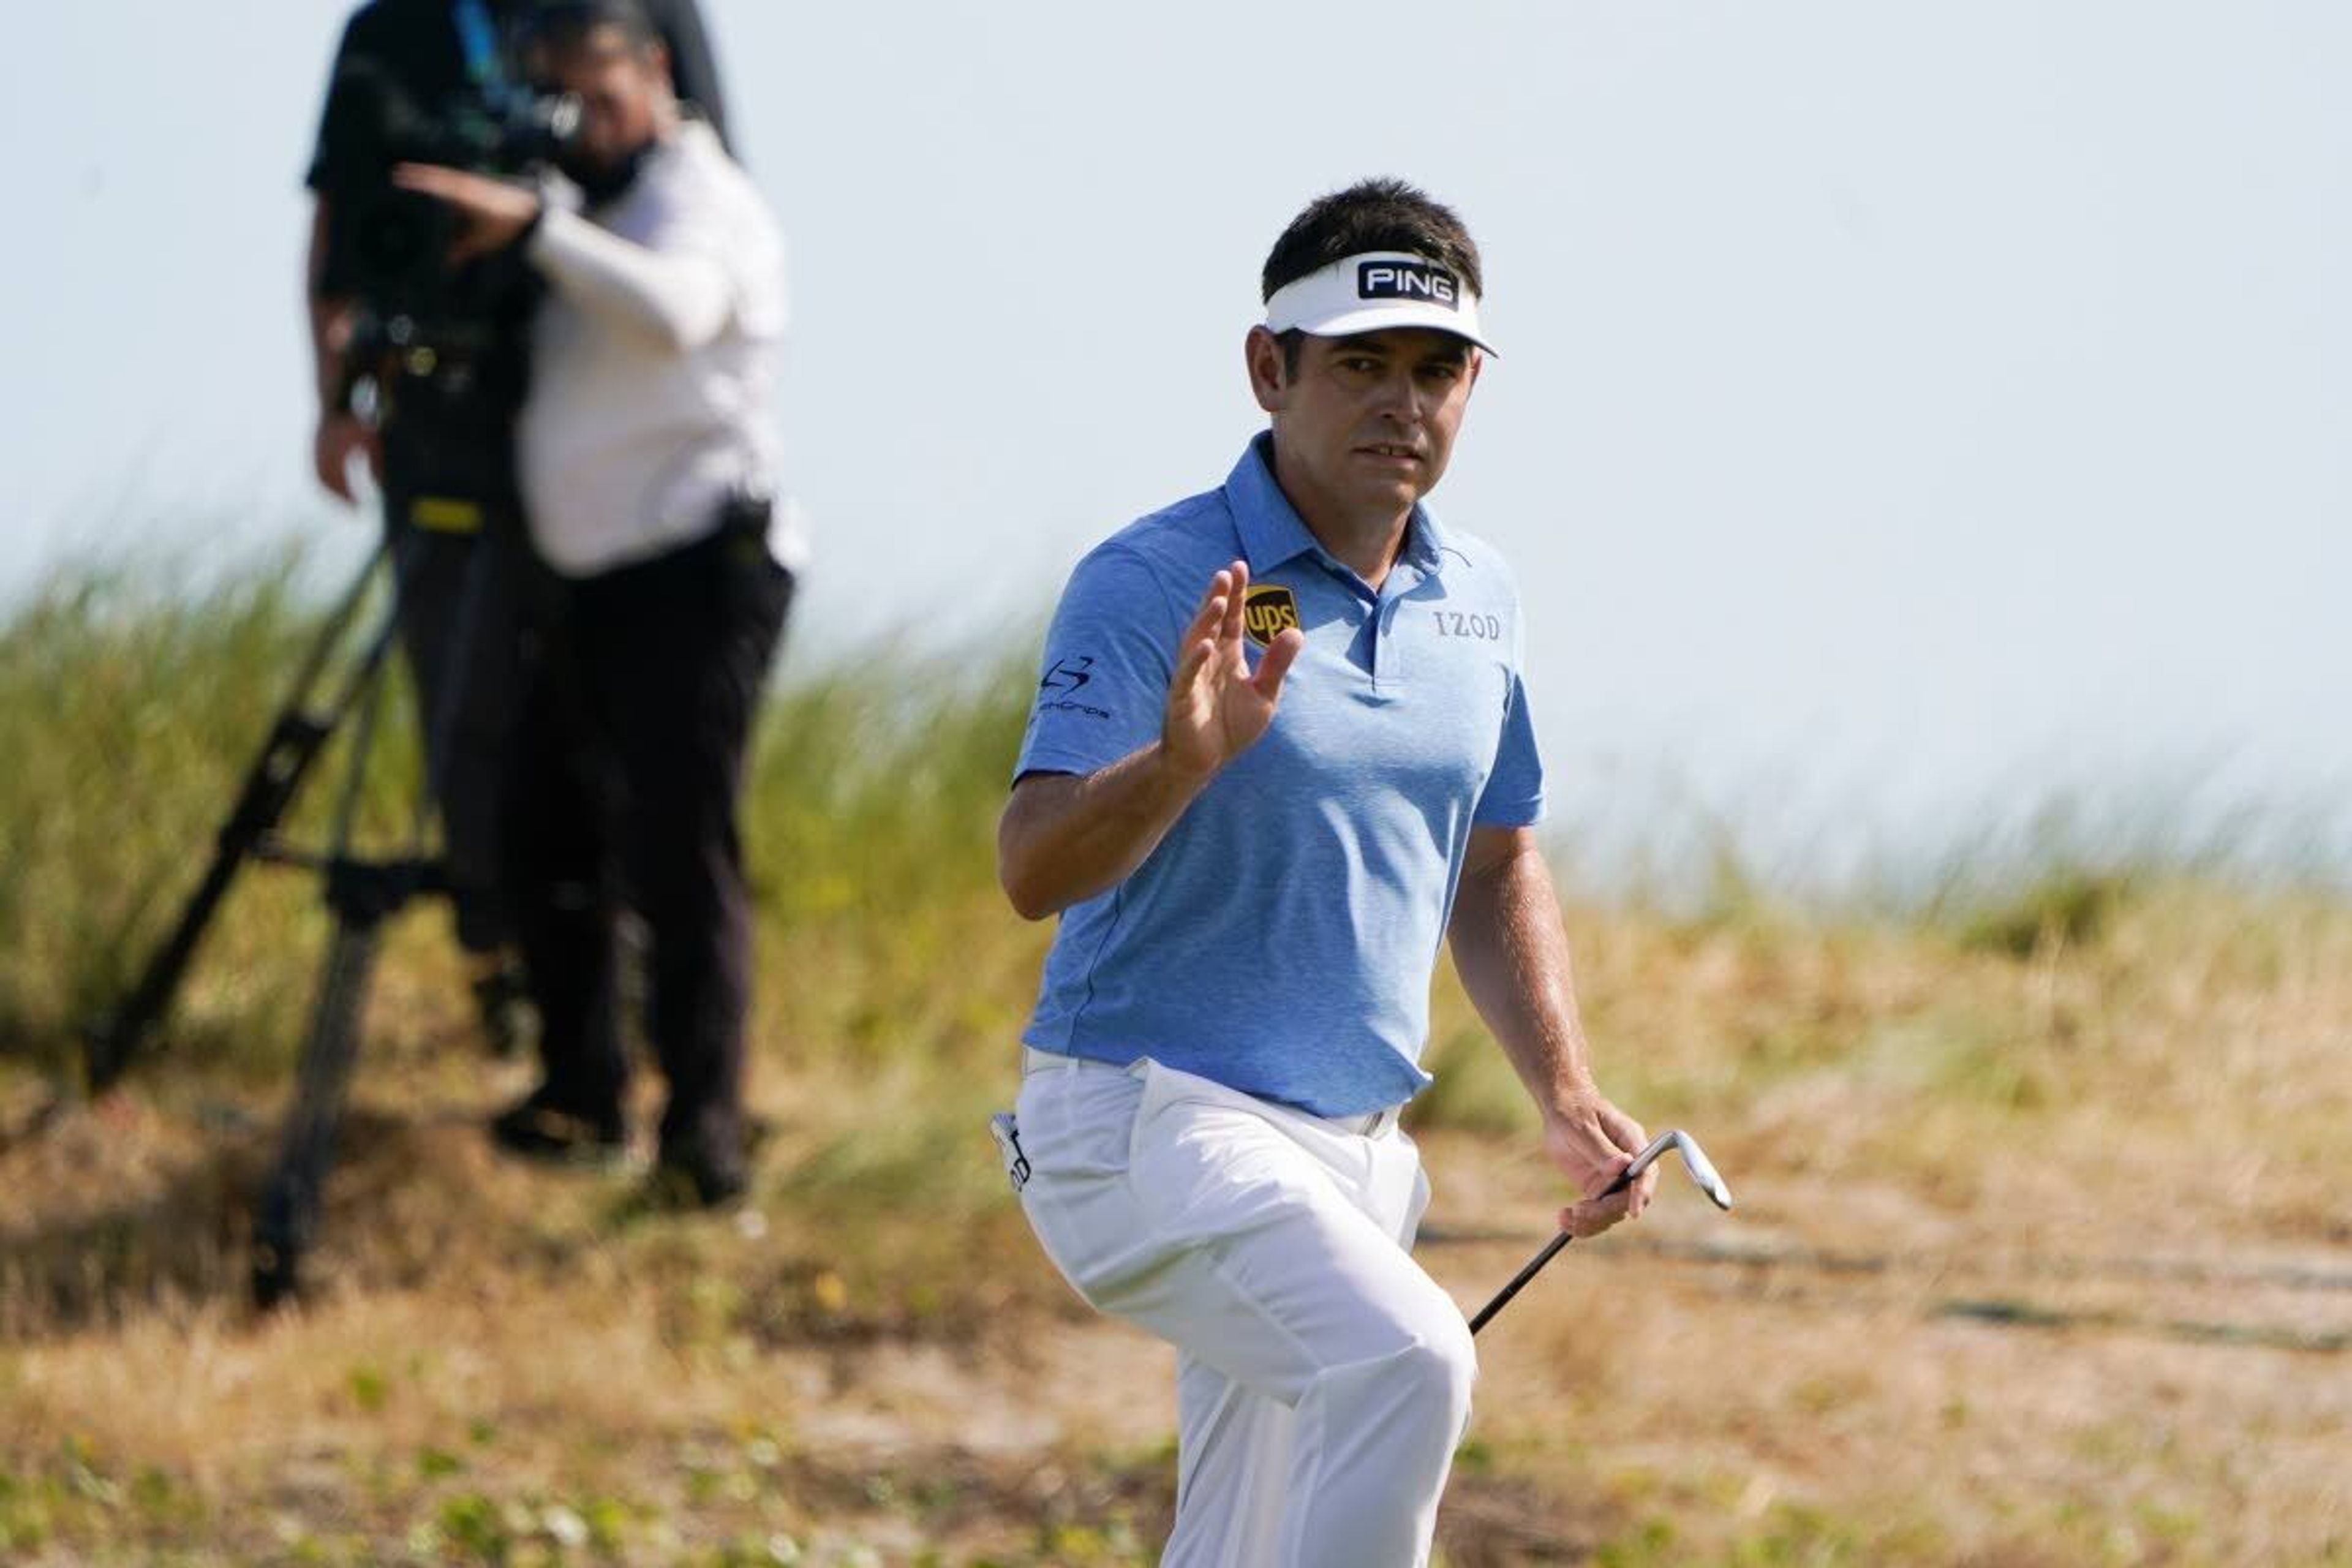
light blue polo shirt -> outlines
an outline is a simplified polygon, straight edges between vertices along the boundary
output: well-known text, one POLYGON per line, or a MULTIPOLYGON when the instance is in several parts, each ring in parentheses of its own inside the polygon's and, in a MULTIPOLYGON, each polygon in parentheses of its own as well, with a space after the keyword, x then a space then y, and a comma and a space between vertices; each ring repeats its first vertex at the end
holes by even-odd
POLYGON ((1120 884, 1063 912, 1024 1041, 1039 1049, 1124 1064, 1141 1057, 1321 1115, 1352 1115, 1402 1103, 1431 1080, 1417 1064, 1426 1039, 1429 990, 1472 826, 1528 826, 1542 815, 1541 769, 1520 673, 1521 621, 1514 581, 1496 552, 1415 509, 1400 558, 1377 593, 1318 544, 1272 477, 1270 436, 1259 436, 1221 487, 1132 523, 1089 553, 1074 571, 1048 633, 1039 689, 1017 771, 1089 774, 1158 739, 1179 639, 1215 572, 1239 557, 1251 566, 1252 653, 1294 620, 1307 635, 1267 732, 1208 784, 1147 859, 1120 884))

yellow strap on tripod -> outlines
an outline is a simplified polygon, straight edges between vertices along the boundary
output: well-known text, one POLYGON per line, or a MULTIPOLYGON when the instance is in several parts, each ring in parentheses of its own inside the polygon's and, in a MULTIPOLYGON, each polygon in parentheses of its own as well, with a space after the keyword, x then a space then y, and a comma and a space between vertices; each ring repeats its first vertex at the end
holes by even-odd
POLYGON ((429 531, 452 534, 467 534, 480 531, 483 521, 483 509, 478 502, 458 498, 422 496, 412 500, 409 510, 409 521, 415 527, 429 531))

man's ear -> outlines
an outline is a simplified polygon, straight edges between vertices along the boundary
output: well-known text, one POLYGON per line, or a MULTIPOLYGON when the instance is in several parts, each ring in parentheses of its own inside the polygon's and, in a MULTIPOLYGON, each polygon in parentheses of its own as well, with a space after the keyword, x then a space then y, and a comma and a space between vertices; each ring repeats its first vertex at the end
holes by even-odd
POLYGON ((1251 327, 1244 342, 1245 363, 1253 395, 1263 412, 1270 414, 1280 412, 1286 405, 1289 384, 1283 346, 1275 333, 1262 324, 1251 327))

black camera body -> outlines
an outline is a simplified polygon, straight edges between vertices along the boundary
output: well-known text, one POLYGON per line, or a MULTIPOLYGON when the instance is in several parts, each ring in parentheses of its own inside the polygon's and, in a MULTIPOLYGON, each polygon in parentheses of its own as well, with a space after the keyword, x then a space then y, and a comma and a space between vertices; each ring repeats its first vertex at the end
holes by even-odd
POLYGON ((463 221, 446 204, 392 184, 392 170, 404 163, 438 164, 491 175, 526 174, 557 159, 578 132, 579 107, 573 98, 520 94, 500 100, 467 92, 429 108, 415 101, 388 71, 369 59, 348 61, 330 87, 323 133, 327 183, 337 195, 330 214, 322 286, 332 295, 355 299, 395 337, 453 358, 479 348, 498 327, 521 269, 514 258, 489 257, 454 268, 447 259, 463 221))
POLYGON ((453 267, 449 256, 465 221, 444 203, 391 183, 399 163, 431 163, 491 175, 524 175, 558 159, 578 131, 579 105, 571 98, 461 90, 438 104, 422 104, 382 63, 362 57, 346 61, 331 84, 321 137, 320 188, 330 192, 320 289, 358 306, 343 354, 341 400, 370 411, 380 429, 389 500, 397 510, 424 495, 504 511, 515 507, 511 426, 527 390, 529 325, 543 286, 517 249, 479 257, 453 267))

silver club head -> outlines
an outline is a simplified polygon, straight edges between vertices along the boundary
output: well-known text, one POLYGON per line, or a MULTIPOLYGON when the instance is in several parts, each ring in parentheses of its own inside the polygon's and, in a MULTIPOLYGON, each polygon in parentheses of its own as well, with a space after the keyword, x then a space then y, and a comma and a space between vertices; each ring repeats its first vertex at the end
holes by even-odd
POLYGON ((1631 1161, 1617 1184, 1629 1185, 1669 1149, 1675 1151, 1691 1179, 1719 1209, 1729 1211, 1733 1206, 1733 1198, 1726 1184, 1696 1141, 1681 1130, 1671 1130, 1655 1138, 1631 1161))

